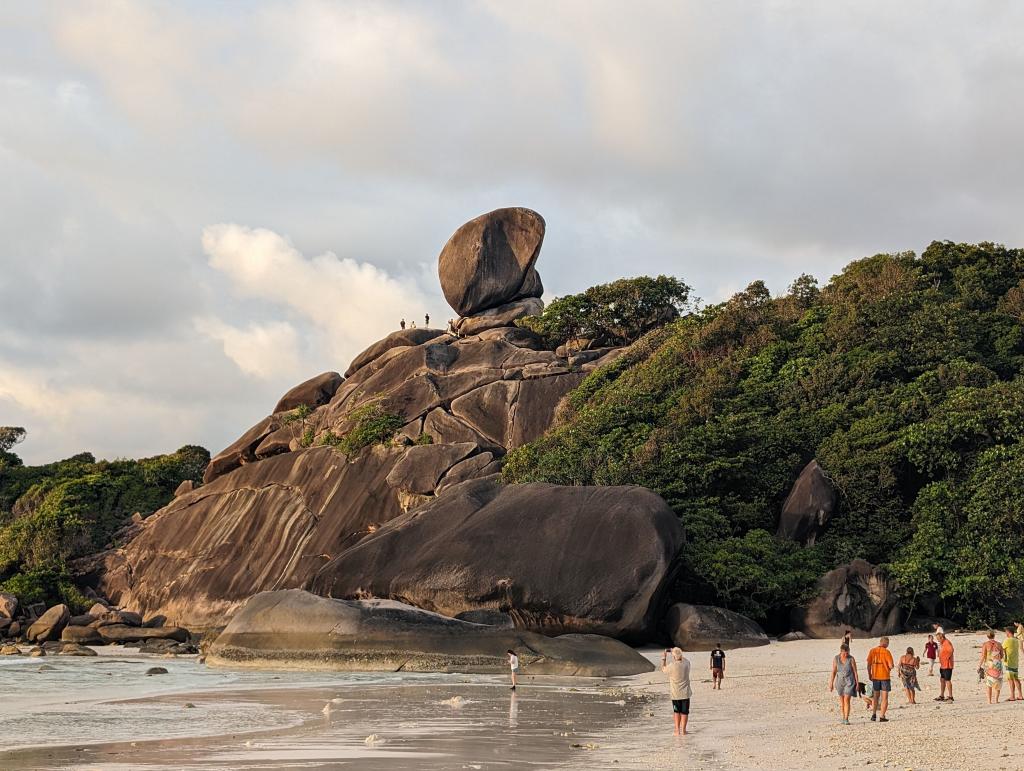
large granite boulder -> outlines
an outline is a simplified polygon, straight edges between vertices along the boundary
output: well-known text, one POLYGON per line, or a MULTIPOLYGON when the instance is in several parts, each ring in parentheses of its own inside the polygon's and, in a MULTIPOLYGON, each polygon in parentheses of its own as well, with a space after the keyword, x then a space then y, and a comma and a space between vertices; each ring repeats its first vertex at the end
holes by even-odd
POLYGON ((631 641, 651 640, 662 590, 684 540, 678 517, 657 494, 640 486, 569 487, 538 483, 508 486, 487 479, 467 481, 450 489, 430 503, 389 522, 329 563, 318 573, 311 587, 319 594, 343 598, 393 598, 452 617, 468 610, 497 609, 512 616, 517 627, 550 633, 581 632, 604 634, 631 641))
POLYGON ((443 476, 455 465, 467 458, 477 450, 477 445, 471 442, 448 444, 428 444, 410 448, 395 465, 387 477, 388 484, 392 487, 420 494, 432 494, 443 476))
POLYGON ((189 638, 189 630, 179 627, 160 627, 156 628, 134 627, 123 625, 111 625, 100 627, 96 630, 105 643, 134 643, 149 640, 162 639, 171 640, 181 643, 187 642, 189 638))
POLYGON ((328 371, 312 378, 292 388, 282 397, 274 408, 273 412, 278 413, 292 410, 300 406, 316 407, 328 403, 344 380, 338 372, 328 371))
POLYGON ((745 616, 719 607, 679 603, 671 606, 666 616, 665 624, 673 643, 684 650, 693 651, 703 651, 718 647, 729 649, 760 646, 769 644, 769 638, 758 624, 745 616))
POLYGON ((373 528, 402 512, 386 478, 403 451, 396 447, 377 447, 352 460, 326 446, 279 455, 246 465, 176 500, 146 520, 144 530, 124 547, 104 554, 100 563, 78 569, 96 582, 102 594, 120 605, 136 609, 146 616, 162 614, 172 623, 198 629, 220 626, 236 607, 258 591, 305 586, 320 568, 373 528))
POLYGON ((467 316, 523 298, 543 296, 543 287, 534 266, 542 245, 545 229, 544 219, 534 211, 523 208, 504 208, 482 215, 461 226, 451 237, 439 254, 438 267, 441 286, 446 299, 453 309, 462 316, 467 316))
POLYGON ((233 443, 212 458, 204 472, 203 482, 208 483, 246 463, 251 463, 257 460, 256 449, 268 436, 280 428, 282 424, 281 420, 274 416, 268 416, 252 427, 233 443))
POLYGON ((777 533, 779 537, 800 542, 811 546, 824 529, 836 507, 837 497, 834 487, 816 460, 812 460, 804 467, 792 488, 783 506, 777 533))
POLYGON ((94 644, 99 644, 103 642, 103 638, 97 629, 89 626, 75 626, 69 625, 64 628, 61 634, 60 638, 63 642, 74 643, 85 645, 94 644))
POLYGON ((518 652, 523 674, 601 677, 626 676, 653 671, 652 663, 628 646, 607 637, 574 634, 551 638, 540 634, 471 623, 449 618, 390 600, 347 601, 323 598, 300 590, 259 593, 248 601, 209 647, 207 665, 366 671, 507 673, 507 648, 518 652))
POLYGON ((34 622, 30 625, 26 633, 26 639, 30 642, 42 643, 47 641, 59 639, 62 631, 68 623, 71 616, 68 606, 63 604, 58 604, 48 609, 34 622))
POLYGON ((852 629, 859 636, 895 635, 902 631, 905 614, 899 603, 895 585, 883 570, 860 558, 825 574, 818 582, 817 595, 807 606, 793 610, 792 619, 794 628, 813 638, 841 638, 847 629, 852 629))

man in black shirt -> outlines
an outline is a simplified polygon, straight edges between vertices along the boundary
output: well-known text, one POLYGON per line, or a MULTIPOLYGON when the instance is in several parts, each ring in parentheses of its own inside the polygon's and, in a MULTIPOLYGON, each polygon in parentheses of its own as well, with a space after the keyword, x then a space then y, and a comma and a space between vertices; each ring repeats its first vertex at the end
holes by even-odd
POLYGON ((713 689, 721 689, 721 682, 724 677, 725 665, 725 652, 721 648, 720 643, 717 643, 715 649, 712 650, 710 655, 711 661, 711 669, 713 677, 713 689))

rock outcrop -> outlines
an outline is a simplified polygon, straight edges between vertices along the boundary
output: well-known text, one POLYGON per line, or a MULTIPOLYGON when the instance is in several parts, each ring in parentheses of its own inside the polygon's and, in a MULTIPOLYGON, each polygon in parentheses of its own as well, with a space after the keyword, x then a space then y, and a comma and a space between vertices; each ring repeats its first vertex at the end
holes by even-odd
POLYGON ((628 646, 610 638, 593 635, 567 635, 553 638, 534 633, 486 626, 453 619, 396 602, 379 600, 349 601, 326 599, 301 590, 260 593, 249 600, 210 646, 206 660, 208 665, 368 671, 499 673, 507 672, 506 649, 513 649, 519 654, 523 674, 601 677, 624 676, 653 671, 649 661, 628 646))
POLYGON ((504 208, 482 215, 461 226, 450 238, 439 255, 438 268, 441 287, 447 301, 459 315, 467 316, 523 298, 540 297, 543 293, 543 287, 534 266, 540 251, 545 232, 545 222, 539 214, 527 208, 504 208))
POLYGON ((825 574, 818 582, 817 595, 806 607, 794 610, 792 619, 794 628, 813 638, 841 637, 850 628, 860 636, 874 636, 898 634, 903 630, 904 613, 898 601, 894 583, 882 570, 861 559, 857 559, 825 574))
POLYGON ((719 607, 678 603, 671 606, 666 616, 665 623, 673 643, 686 651, 700 651, 709 650, 719 646, 724 649, 730 649, 761 646, 769 644, 769 638, 758 624, 745 616, 719 607))
POLYGON ((451 488, 436 500, 385 525, 324 566, 311 586, 316 593, 341 598, 373 597, 398 599, 451 617, 469 610, 494 609, 511 615, 517 627, 553 633, 578 632, 605 634, 622 639, 641 641, 651 637, 662 589, 684 540, 677 516, 658 495, 642 487, 567 487, 545 484, 502 485, 488 480, 473 480, 451 488))
POLYGON ((97 578, 103 594, 120 605, 140 609, 146 616, 159 613, 173 623, 199 629, 221 625, 238 605, 258 591, 304 586, 333 557, 383 522, 402 512, 385 479, 402 452, 401 448, 376 448, 351 461, 327 446, 279 455, 242 467, 176 500, 147 520, 145 530, 123 548, 106 554, 97 578))
POLYGON ((836 507, 837 499, 834 487, 816 460, 812 460, 804 467, 792 488, 782 508, 777 534, 780 537, 812 545, 824 529, 836 507))
POLYGON ((650 630, 653 607, 682 535, 676 520, 659 497, 637 488, 574 488, 500 493, 494 482, 508 451, 539 438, 553 423, 559 404, 588 372, 619 349, 595 352, 593 360, 547 350, 538 334, 514 325, 521 316, 542 311, 541 284, 535 265, 544 236, 544 219, 527 209, 501 209, 468 222, 452 236, 438 260, 444 294, 461 316, 451 333, 433 329, 400 329, 364 349, 342 375, 328 371, 289 390, 267 416, 210 460, 201 486, 183 487, 170 505, 132 526, 126 545, 75 563, 77 574, 116 604, 196 630, 222 626, 248 597, 265 591, 338 585, 346 592, 381 592, 451 613, 508 608, 518 625, 548 632, 597 631, 638 639, 650 630), (450 576, 428 570, 428 555, 417 545, 399 566, 379 570, 374 552, 385 540, 375 539, 350 557, 344 556, 371 536, 404 537, 392 520, 452 497, 447 513, 466 508, 465 486, 483 480, 490 491, 464 530, 446 514, 429 537, 452 540, 444 557, 450 576), (400 427, 392 437, 375 437, 364 447, 345 442, 374 420, 400 427), (476 545, 471 549, 457 545, 466 537, 476 545), (551 565, 543 568, 539 555, 550 555, 551 565), (502 511, 514 520, 500 522, 502 511))
POLYGON ((328 371, 312 378, 290 389, 279 401, 272 412, 279 413, 291 410, 301 406, 306 406, 311 408, 326 404, 331 399, 343 380, 339 373, 332 371, 328 371))

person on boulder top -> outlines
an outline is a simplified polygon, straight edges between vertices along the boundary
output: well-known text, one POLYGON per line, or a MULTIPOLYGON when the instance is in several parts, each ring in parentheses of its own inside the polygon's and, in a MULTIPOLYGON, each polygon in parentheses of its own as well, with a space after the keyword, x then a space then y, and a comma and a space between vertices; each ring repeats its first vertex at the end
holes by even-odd
POLYGON ((661 661, 661 669, 668 677, 673 713, 675 735, 685 735, 692 692, 690 682, 690 662, 683 657, 683 652, 679 647, 675 647, 670 650, 666 649, 663 653, 661 661), (670 652, 673 659, 671 663, 666 663, 670 652))
POLYGON ((716 643, 716 648, 710 652, 710 665, 713 678, 713 689, 721 689, 722 681, 724 677, 726 653, 721 648, 720 643, 716 643))
POLYGON ((429 314, 425 314, 424 319, 424 326, 425 328, 429 328, 430 318, 429 314))
POLYGON ((511 690, 515 692, 517 684, 517 678, 519 671, 519 666, 520 666, 518 657, 513 649, 508 649, 507 652, 511 673, 511 690))
POLYGON ((404 330, 406 327, 406 322, 404 318, 403 317, 400 321, 400 329, 404 330))

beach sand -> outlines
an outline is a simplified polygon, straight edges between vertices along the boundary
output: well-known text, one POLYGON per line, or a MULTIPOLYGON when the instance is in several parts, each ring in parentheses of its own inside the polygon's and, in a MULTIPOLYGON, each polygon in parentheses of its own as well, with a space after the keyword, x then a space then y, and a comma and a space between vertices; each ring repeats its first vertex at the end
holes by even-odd
MULTIPOLYGON (((290 727, 201 738, 59 746, 60 725, 54 725, 54 746, 0 753, 0 768, 47 769, 295 769, 445 769, 568 768, 663 769, 689 767, 716 769, 853 769, 867 766, 899 769, 1024 768, 1024 755, 1016 739, 1018 723, 1024 719, 1024 702, 988 705, 975 673, 982 633, 951 635, 959 662, 954 675, 955 703, 935 703, 939 681, 922 668, 917 706, 908 705, 901 687, 893 689, 888 724, 871 723, 862 700, 855 701, 850 726, 839 725, 838 699, 827 691, 827 677, 838 640, 809 640, 730 651, 724 690, 712 691, 707 652, 686 652, 693 665, 693 692, 689 736, 673 738, 670 706, 663 676, 657 673, 605 681, 525 677, 514 697, 501 677, 448 676, 432 681, 213 691, 156 696, 118 704, 184 709, 197 722, 212 719, 218 711, 252 704, 297 718, 290 727)), ((909 644, 920 652, 926 635, 894 636, 890 648, 897 658, 909 644)), ((853 653, 860 669, 874 641, 854 640, 853 653)), ((660 650, 645 653, 658 661, 660 650)))

